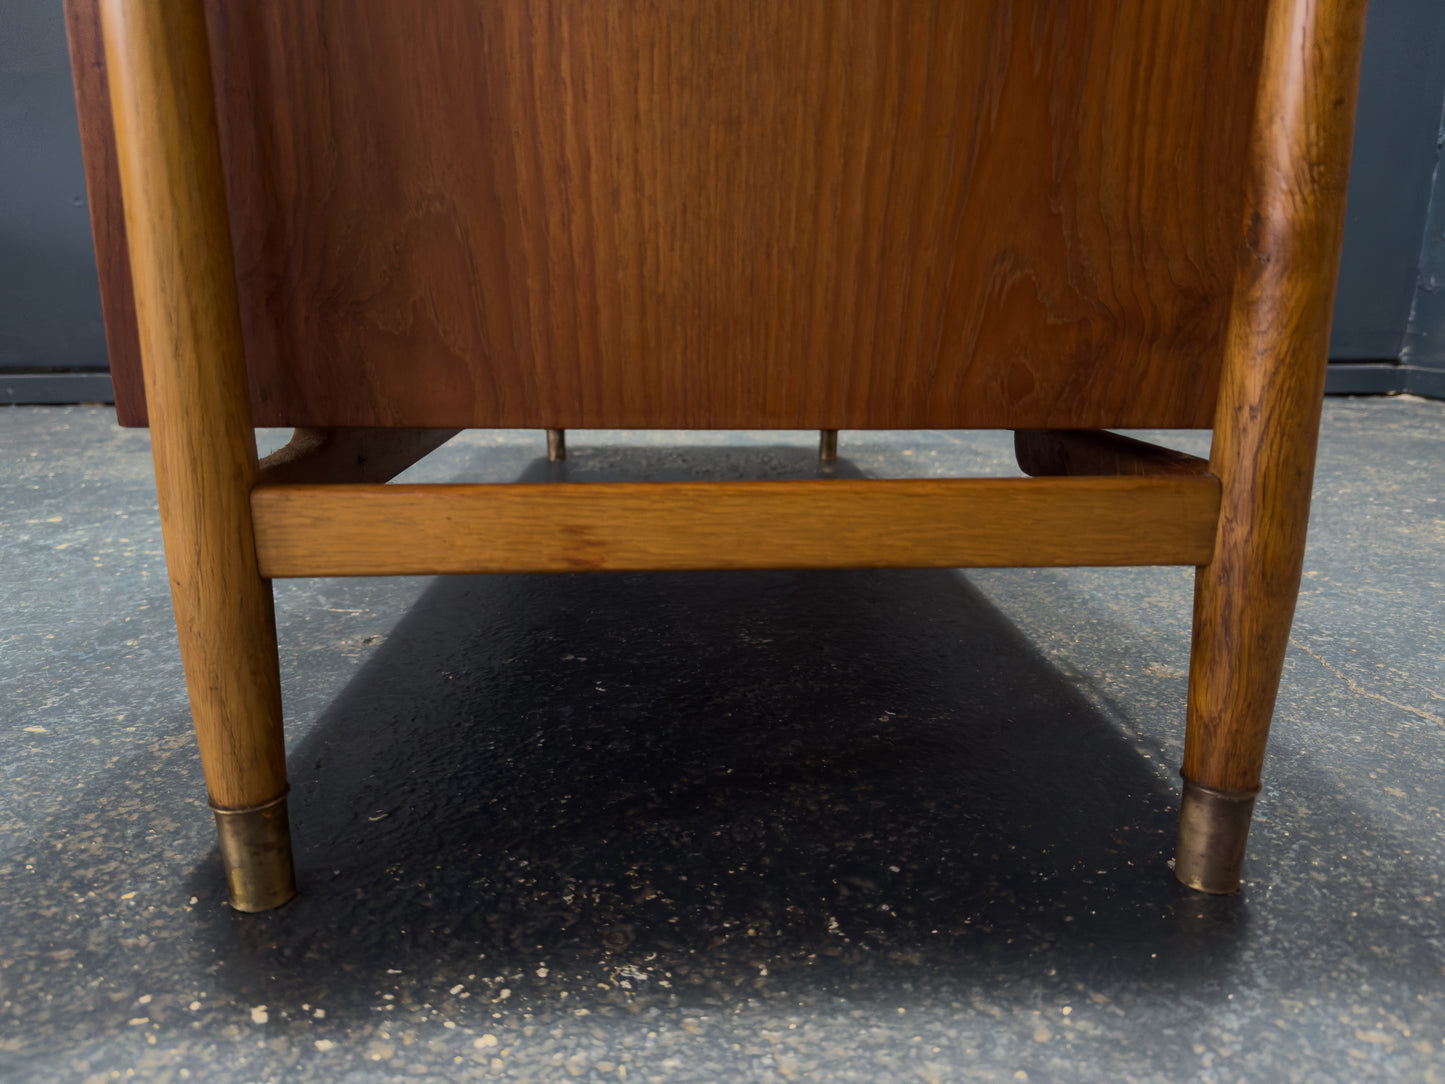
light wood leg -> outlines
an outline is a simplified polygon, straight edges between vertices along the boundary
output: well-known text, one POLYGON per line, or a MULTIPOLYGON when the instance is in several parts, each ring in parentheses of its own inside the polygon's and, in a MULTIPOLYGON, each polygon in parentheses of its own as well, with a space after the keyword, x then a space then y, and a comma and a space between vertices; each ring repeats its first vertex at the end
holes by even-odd
POLYGON ((183 663, 209 799, 216 812, 232 907, 255 912, 283 904, 295 891, 285 807, 286 784, 277 655, 270 583, 258 575, 249 501, 258 470, 234 283, 231 247, 214 113, 205 23, 201 0, 105 0, 102 14, 162 525, 183 663))
POLYGON ((1181 820, 1175 875, 1187 885, 1211 893, 1237 891, 1252 807, 1257 792, 1301 574, 1341 236, 1365 4, 1360 0, 1282 0, 1270 6, 1243 238, 1234 291, 1209 469, 1221 479, 1222 499, 1214 555, 1197 573, 1181 820))

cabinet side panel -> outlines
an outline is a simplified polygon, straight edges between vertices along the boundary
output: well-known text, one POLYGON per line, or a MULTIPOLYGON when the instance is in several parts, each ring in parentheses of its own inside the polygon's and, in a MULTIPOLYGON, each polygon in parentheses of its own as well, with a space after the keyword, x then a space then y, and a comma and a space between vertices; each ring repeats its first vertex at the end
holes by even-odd
POLYGON ((361 8, 317 0, 208 3, 243 321, 260 424, 735 428, 1209 426, 1243 207, 1240 196, 1265 6, 1249 0, 1167 5, 1148 0, 1088 5, 1035 0, 966 3, 685 0, 583 4, 510 0, 376 1, 361 8))

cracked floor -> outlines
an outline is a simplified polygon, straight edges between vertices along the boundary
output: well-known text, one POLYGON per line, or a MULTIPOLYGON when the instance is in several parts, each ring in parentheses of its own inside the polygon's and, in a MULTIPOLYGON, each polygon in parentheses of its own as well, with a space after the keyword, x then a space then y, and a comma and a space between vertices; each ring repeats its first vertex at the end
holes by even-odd
MULTIPOLYGON (((1211 900, 1178 887, 1169 875, 1188 652, 1190 572, 1179 569, 528 576, 280 582, 276 588, 301 897, 276 913, 240 917, 226 908, 177 659, 145 432, 118 430, 108 408, 0 408, 0 932, 0 1080, 13 1081, 759 1080, 1445 1081, 1445 404, 1403 397, 1327 401, 1306 571, 1241 896, 1211 900)), ((811 434, 572 434, 566 466, 548 466, 541 432, 472 433, 412 469, 412 479, 793 477, 816 471, 811 434)), ((842 433, 839 471, 888 476, 1012 473, 1008 442, 995 433, 842 433)), ((1206 437, 1172 433, 1175 445, 1200 452, 1206 437)))

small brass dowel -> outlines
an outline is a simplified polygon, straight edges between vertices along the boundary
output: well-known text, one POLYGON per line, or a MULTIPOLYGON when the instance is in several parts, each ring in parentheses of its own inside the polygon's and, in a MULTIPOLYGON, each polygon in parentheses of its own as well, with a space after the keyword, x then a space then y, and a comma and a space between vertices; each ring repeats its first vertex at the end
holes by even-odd
POLYGON ((820 429, 819 459, 824 462, 834 462, 837 457, 837 446, 838 430, 834 429, 820 429))

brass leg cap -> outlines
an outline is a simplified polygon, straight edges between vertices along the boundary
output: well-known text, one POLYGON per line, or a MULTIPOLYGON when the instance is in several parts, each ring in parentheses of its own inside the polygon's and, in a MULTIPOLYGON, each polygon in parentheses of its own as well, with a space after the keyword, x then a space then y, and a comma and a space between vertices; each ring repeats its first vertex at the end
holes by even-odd
POLYGON ((227 879, 231 907, 242 912, 253 913, 272 909, 285 903, 296 895, 286 797, 282 796, 263 805, 237 810, 213 808, 219 837, 219 847, 227 879))
POLYGON ((1213 894, 1231 894, 1239 890, 1244 856, 1255 798, 1258 792, 1225 792, 1206 787, 1185 778, 1174 872, 1178 880, 1190 888, 1213 894))

